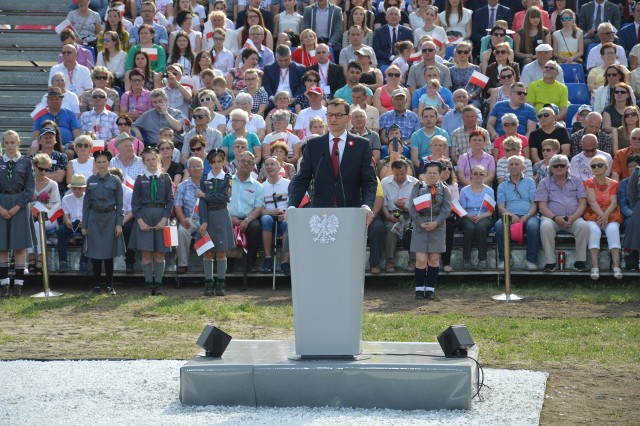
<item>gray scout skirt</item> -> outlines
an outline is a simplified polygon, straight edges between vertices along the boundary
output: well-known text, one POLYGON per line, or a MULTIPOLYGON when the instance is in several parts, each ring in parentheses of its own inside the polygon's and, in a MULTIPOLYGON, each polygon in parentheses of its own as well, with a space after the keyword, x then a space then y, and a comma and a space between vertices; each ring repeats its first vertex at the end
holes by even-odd
POLYGON ((84 253, 88 258, 95 259, 111 259, 125 254, 125 242, 122 234, 119 238, 115 238, 116 214, 115 210, 103 213, 100 213, 90 209, 88 215, 90 217, 82 219, 87 222, 87 236, 84 243, 84 253))
POLYGON ((446 238, 446 225, 438 225, 433 231, 429 232, 414 224, 411 241, 410 251, 418 253, 442 253, 446 251, 445 236, 446 238))
MULTIPOLYGON (((34 222, 31 211, 31 203, 24 208, 19 210, 17 214, 8 220, 0 217, 0 250, 4 251, 9 250, 19 250, 33 247, 37 244, 34 222)), ((0 197, 0 205, 7 210, 14 207, 22 196, 21 194, 2 194, 0 197)))
POLYGON ((217 210, 208 210, 208 224, 207 231, 214 245, 214 251, 226 251, 235 248, 236 246, 231 219, 228 210, 225 208, 217 210))
MULTIPOLYGON (((136 218, 131 235, 128 247, 131 249, 154 252, 170 252, 172 247, 165 247, 163 230, 154 230, 143 232, 140 228, 136 218)), ((143 219, 148 226, 155 226, 163 216, 164 211, 164 207, 142 207, 141 210, 143 213, 143 219)))

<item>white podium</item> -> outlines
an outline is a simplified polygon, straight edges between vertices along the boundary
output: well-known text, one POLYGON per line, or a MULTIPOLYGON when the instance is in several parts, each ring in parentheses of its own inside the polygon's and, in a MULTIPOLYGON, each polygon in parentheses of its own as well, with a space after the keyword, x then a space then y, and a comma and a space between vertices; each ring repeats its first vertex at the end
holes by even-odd
POLYGON ((361 353, 361 332, 364 285, 366 241, 365 210, 358 208, 305 208, 288 211, 289 239, 291 258, 292 294, 294 314, 295 346, 296 354, 302 358, 353 358, 361 353))

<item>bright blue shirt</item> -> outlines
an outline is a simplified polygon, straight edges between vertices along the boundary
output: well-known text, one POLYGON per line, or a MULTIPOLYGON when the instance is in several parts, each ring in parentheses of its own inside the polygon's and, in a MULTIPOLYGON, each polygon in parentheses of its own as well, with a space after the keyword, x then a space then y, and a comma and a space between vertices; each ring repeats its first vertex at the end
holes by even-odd
POLYGON ((447 145, 451 147, 451 141, 448 133, 442 129, 438 127, 436 127, 433 135, 429 136, 426 135, 424 128, 422 128, 415 132, 411 137, 411 142, 410 144, 411 148, 418 148, 419 152, 419 158, 423 158, 431 155, 430 142, 433 137, 437 135, 443 136, 447 141, 447 145))
POLYGON ((264 205, 264 198, 262 185, 257 181, 249 176, 243 183, 235 174, 232 179, 232 193, 228 206, 229 214, 243 220, 255 208, 264 205))
MULTIPOLYGON (((455 104, 453 98, 452 93, 449 89, 445 87, 440 87, 439 94, 442 99, 444 103, 448 105, 450 109, 455 109, 455 104)), ((419 106, 419 101, 420 97, 426 93, 426 85, 415 90, 412 99, 411 105, 412 109, 417 109, 419 106)))
POLYGON ((39 131, 42 123, 46 120, 50 120, 55 121, 58 125, 63 144, 66 144, 74 140, 73 130, 81 128, 80 123, 74 112, 63 107, 58 114, 57 117, 48 112, 36 120, 33 125, 33 131, 39 131))
POLYGON ((535 195, 535 183, 532 178, 522 175, 520 180, 516 186, 510 179, 510 177, 498 186, 498 195, 497 204, 505 204, 505 206, 510 212, 522 217, 529 211, 535 195))
MULTIPOLYGON (((348 84, 337 90, 334 94, 334 98, 339 98, 343 99, 349 104, 353 104, 352 95, 352 89, 348 84)), ((367 96, 373 96, 373 93, 370 88, 369 88, 365 86, 367 96)))
POLYGON ((529 120, 537 122, 537 117, 535 108, 531 105, 526 103, 517 109, 513 109, 509 104, 509 100, 505 100, 496 103, 490 113, 490 117, 496 117, 497 120, 495 126, 496 132, 501 136, 506 135, 502 127, 501 117, 508 113, 512 113, 517 116, 519 123, 517 133, 523 135, 527 135, 527 124, 529 120))
POLYGON ((491 198, 495 200, 493 189, 485 184, 482 192, 478 193, 473 192, 470 185, 465 187, 460 191, 460 205, 466 210, 469 215, 479 215, 487 212, 488 211, 483 205, 485 195, 488 194, 491 198))
MULTIPOLYGON (((224 148, 226 147, 228 150, 227 161, 231 162, 235 159, 235 155, 232 149, 233 144, 237 138, 234 132, 228 134, 223 138, 221 147, 224 148)), ((259 140, 256 134, 252 132, 247 132, 246 139, 248 143, 248 151, 253 153, 255 147, 260 147, 261 145, 259 140)))

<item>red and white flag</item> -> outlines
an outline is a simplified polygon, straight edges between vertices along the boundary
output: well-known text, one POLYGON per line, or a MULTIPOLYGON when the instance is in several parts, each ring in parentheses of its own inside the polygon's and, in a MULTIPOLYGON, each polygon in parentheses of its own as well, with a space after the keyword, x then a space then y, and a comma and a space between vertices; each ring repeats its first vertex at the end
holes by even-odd
POLYGON ((432 198, 431 193, 427 193, 414 199, 413 202, 417 211, 420 211, 425 209, 431 207, 432 203, 432 198))
POLYGON ((112 111, 113 105, 114 105, 114 101, 111 99, 107 99, 105 107, 108 111, 112 111))
POLYGON ((105 141, 101 139, 97 139, 93 141, 92 153, 93 152, 94 152, 106 149, 105 148, 105 141))
POLYGON ((43 212, 48 213, 49 210, 48 210, 46 206, 39 201, 36 201, 33 206, 32 209, 32 214, 36 217, 37 217, 39 212, 43 212))
POLYGON ((471 76, 468 83, 476 85, 482 88, 485 88, 490 78, 477 71, 474 71, 471 76))
POLYGON ((244 45, 242 46, 245 48, 250 47, 254 49, 258 50, 253 41, 249 38, 248 37, 244 45))
POLYGON ((418 62, 422 60, 422 54, 419 50, 419 52, 412 53, 409 58, 409 62, 418 62))
POLYGON ((58 218, 63 217, 64 213, 63 209, 59 206, 58 209, 54 211, 50 210, 48 212, 48 219, 50 223, 54 223, 56 222, 58 218))
POLYGON ((178 246, 178 233, 177 226, 166 226, 163 230, 164 243, 165 247, 174 247, 178 246))
POLYGON ((482 206, 486 208, 489 212, 493 213, 495 211, 495 207, 496 203, 493 199, 489 194, 485 194, 482 206))
POLYGON ((198 255, 201 256, 207 251, 214 248, 214 245, 208 233, 205 236, 198 240, 194 242, 194 247, 198 255))
POLYGON ((432 41, 433 41, 436 46, 438 50, 441 49, 444 43, 444 41, 439 39, 435 37, 434 37, 432 41))
POLYGON ((120 13, 121 17, 124 17, 125 11, 125 5, 123 4, 119 4, 121 5, 117 6, 117 9, 120 13))
POLYGON ((75 30, 71 22, 67 19, 65 19, 65 20, 58 24, 55 28, 56 33, 59 34, 66 29, 71 29, 75 34, 75 30))
POLYGON ((31 113, 30 115, 33 121, 37 121, 40 118, 45 115, 49 112, 47 106, 44 106, 40 104, 36 106, 36 107, 31 113))
POLYGON ((457 214, 459 217, 463 217, 467 215, 468 214, 466 210, 462 207, 459 200, 453 200, 451 204, 451 208, 453 212, 457 214))
POLYGON ((205 36, 207 40, 211 40, 213 37, 213 32, 207 32, 205 35, 205 36))
POLYGON ((238 226, 234 226, 234 231, 236 242, 236 246, 238 247, 242 247, 245 253, 248 253, 247 244, 247 240, 246 236, 244 232, 240 231, 238 226))
POLYGON ((125 186, 133 190, 134 188, 135 180, 130 177, 131 176, 126 175, 125 178, 125 186))
POLYGON ((146 53, 149 57, 149 60, 152 61, 157 61, 158 59, 158 53, 157 48, 142 48, 141 50, 146 53))
POLYGON ((194 78, 187 76, 185 76, 181 78, 180 83, 182 86, 188 88, 193 92, 196 87, 196 82, 194 78))

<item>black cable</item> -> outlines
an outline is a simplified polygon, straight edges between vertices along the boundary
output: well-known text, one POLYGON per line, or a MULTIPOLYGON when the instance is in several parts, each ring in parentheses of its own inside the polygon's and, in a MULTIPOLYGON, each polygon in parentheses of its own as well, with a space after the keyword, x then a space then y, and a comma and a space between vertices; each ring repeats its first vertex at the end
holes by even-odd
POLYGON ((436 358, 455 359, 469 359, 475 362, 477 371, 477 389, 476 393, 472 396, 472 400, 477 397, 480 398, 480 392, 482 388, 486 387, 490 389, 490 387, 484 384, 484 371, 482 366, 480 362, 474 358, 469 356, 457 357, 450 357, 443 355, 422 354, 418 353, 365 353, 360 355, 371 356, 419 356, 436 358))

